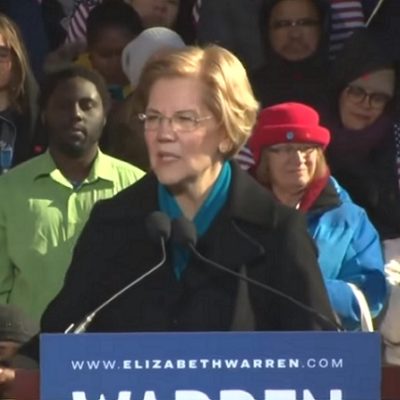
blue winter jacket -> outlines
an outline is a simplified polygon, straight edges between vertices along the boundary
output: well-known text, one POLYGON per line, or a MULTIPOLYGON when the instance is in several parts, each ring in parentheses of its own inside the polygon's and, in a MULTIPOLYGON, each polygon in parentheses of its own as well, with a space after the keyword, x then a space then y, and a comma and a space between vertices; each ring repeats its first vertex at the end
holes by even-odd
POLYGON ((307 213, 308 230, 316 242, 319 252, 319 261, 333 309, 340 317, 345 328, 352 329, 359 327, 360 319, 360 312, 357 301, 346 282, 351 282, 358 286, 365 295, 373 316, 377 315, 382 309, 387 297, 387 288, 384 273, 384 262, 379 237, 375 229, 369 220, 365 211, 354 203, 349 196, 334 179, 330 178, 328 185, 320 196, 326 198, 323 202, 317 200, 315 204, 307 213))

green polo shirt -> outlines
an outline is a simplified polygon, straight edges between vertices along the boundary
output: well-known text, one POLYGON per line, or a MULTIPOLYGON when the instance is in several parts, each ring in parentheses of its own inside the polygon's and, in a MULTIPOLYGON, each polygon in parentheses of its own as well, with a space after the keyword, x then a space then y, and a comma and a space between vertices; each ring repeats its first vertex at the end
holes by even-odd
POLYGON ((95 202, 111 197, 143 176, 144 172, 129 164, 106 155, 99 151, 89 175, 85 181, 74 187, 57 168, 50 154, 47 152, 18 166, 0 177, 0 303, 11 303, 19 306, 34 318, 38 320, 48 304, 61 289, 66 271, 70 263, 74 246, 95 202))

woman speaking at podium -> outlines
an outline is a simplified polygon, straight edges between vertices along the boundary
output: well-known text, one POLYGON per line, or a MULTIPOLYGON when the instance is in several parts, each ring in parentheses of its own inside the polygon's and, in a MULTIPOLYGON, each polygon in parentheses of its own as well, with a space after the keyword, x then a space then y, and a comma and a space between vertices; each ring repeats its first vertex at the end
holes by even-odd
POLYGON ((143 106, 138 118, 144 123, 144 131, 152 172, 136 184, 111 199, 97 203, 75 249, 72 262, 61 291, 50 304, 43 316, 41 326, 42 332, 62 332, 94 310, 101 308, 90 323, 84 326, 89 332, 213 331, 248 330, 278 331, 295 330, 334 329, 334 319, 317 261, 315 246, 308 235, 303 217, 296 211, 277 203, 270 193, 239 167, 232 159, 249 137, 257 116, 258 106, 250 87, 244 67, 231 52, 217 46, 211 46, 204 49, 193 47, 161 55, 148 63, 142 74, 138 89, 143 106), (146 230, 147 217, 156 211, 161 211, 168 221, 184 217, 192 225, 196 237, 182 238, 183 233, 164 229, 158 240, 151 240, 146 230), (120 290, 145 275, 158 263, 158 268, 103 307, 100 307, 120 290), (166 242, 166 261, 162 263, 164 242, 166 242), (246 277, 261 284, 246 283, 246 277))

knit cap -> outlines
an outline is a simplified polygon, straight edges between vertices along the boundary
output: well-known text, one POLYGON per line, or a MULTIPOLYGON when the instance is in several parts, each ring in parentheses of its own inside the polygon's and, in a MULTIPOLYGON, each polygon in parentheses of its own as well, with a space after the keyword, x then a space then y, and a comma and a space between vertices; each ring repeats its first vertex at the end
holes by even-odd
POLYGON ((37 324, 18 308, 12 305, 6 304, 0 304, 0 341, 10 341, 18 343, 25 343, 39 332, 39 325, 37 324))
POLYGON ((125 74, 128 78, 133 88, 136 87, 139 81, 140 76, 144 66, 155 53, 161 50, 168 49, 182 49, 185 47, 185 43, 177 33, 165 27, 154 27, 145 30, 129 43, 124 49, 122 53, 122 67, 125 74))

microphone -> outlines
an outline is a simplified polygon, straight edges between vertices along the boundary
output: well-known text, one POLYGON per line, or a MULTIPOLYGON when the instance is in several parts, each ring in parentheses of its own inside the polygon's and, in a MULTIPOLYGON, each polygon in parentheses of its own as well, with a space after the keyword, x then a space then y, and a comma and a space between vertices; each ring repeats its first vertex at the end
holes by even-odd
POLYGON ((119 297, 124 293, 160 268, 165 262, 167 257, 166 248, 166 242, 169 238, 171 233, 171 221, 167 215, 159 211, 155 211, 146 218, 146 229, 149 236, 152 241, 157 243, 160 242, 162 251, 162 259, 154 266, 152 268, 124 287, 109 298, 94 310, 85 316, 82 320, 77 323, 72 323, 63 333, 70 333, 77 334, 84 333, 90 325, 98 313, 109 304, 119 297))
MULTIPOLYGON (((307 305, 271 286, 248 277, 230 269, 202 255, 196 248, 197 236, 197 232, 194 224, 185 217, 172 220, 172 234, 171 238, 173 242, 189 248, 196 257, 205 263, 247 282, 248 283, 274 294, 286 300, 315 317, 319 320, 324 322, 339 332, 345 331, 344 330, 340 323, 330 319, 313 308, 307 305)), ((248 240, 260 247, 262 247, 260 244, 243 232, 235 225, 237 231, 248 240)))

